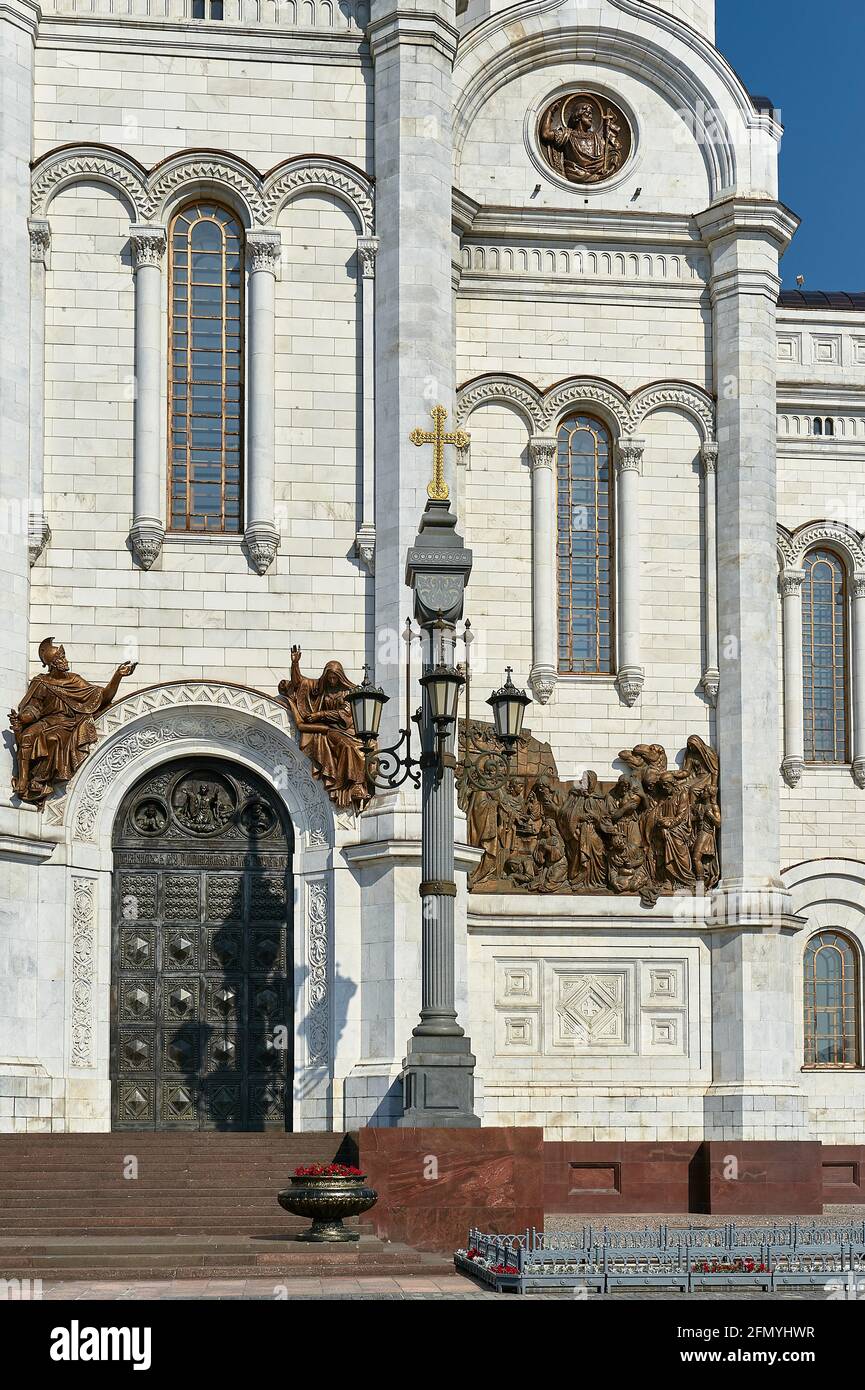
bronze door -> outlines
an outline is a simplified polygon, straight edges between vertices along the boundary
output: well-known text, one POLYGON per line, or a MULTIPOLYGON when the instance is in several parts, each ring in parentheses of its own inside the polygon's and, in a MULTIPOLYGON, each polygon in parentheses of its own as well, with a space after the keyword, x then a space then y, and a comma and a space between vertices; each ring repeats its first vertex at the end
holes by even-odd
POLYGON ((113 1129, 249 1130, 290 1128, 293 1026, 291 989, 291 827, 272 791, 255 774, 215 759, 193 759, 164 765, 141 780, 123 801, 115 826, 114 855, 111 1063, 113 1129))

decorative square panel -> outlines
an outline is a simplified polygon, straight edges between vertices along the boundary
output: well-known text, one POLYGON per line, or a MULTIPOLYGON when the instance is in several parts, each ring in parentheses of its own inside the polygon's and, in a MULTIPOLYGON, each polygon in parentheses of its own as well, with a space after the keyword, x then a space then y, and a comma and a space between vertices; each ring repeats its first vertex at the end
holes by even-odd
POLYGON ((254 1128, 258 1122, 281 1124, 286 1102, 285 1095, 286 1090, 284 1081, 279 1079, 253 1083, 250 1088, 250 1102, 249 1127, 254 1128))
POLYGON ((199 1008, 199 977, 193 977, 166 978, 162 983, 162 1015, 165 1021, 188 1022, 197 1021, 199 1008))
POLYGON ((539 1016, 534 1013, 516 1013, 506 1014, 497 1014, 495 1028, 495 1050, 498 1055, 530 1055, 538 1052, 539 1036, 539 1016))
POLYGON ((205 1047, 204 1070, 208 1073, 217 1073, 224 1072, 232 1074, 236 1073, 242 1068, 241 1041, 236 1031, 212 1032, 207 1038, 205 1047))
POLYGON ((243 875, 208 873, 207 878, 206 901, 206 918, 207 922, 232 921, 241 921, 244 915, 243 896, 243 875))
POLYGON ((241 969, 243 964, 243 931, 239 928, 227 926, 205 930, 205 947, 206 957, 204 969, 208 971, 228 971, 241 969))
POLYGON ((200 1091, 200 1102, 203 1124, 211 1126, 222 1126, 230 1124, 236 1127, 242 1123, 243 1090, 239 1083, 208 1081, 202 1084, 200 1091))
POLYGON ((199 892, 199 876, 196 872, 184 874, 166 874, 164 878, 163 901, 163 915, 165 920, 174 922, 189 921, 198 922, 200 915, 199 892))
POLYGON ((146 1031, 139 1032, 124 1027, 120 1032, 118 1040, 119 1063, 121 1072, 151 1072, 154 1066, 153 1047, 153 1033, 146 1031))
POLYGON ((165 972, 191 971, 196 968, 198 959, 199 929, 181 929, 167 928, 163 934, 162 967, 165 972))
POLYGON ((161 1099, 162 1119, 163 1123, 179 1123, 186 1122, 193 1123, 197 1122, 196 1107, 196 1089, 190 1082, 163 1082, 161 1099))
POLYGON ((682 960, 676 961, 663 961, 643 964, 641 972, 641 996, 643 1005, 650 1007, 684 1003, 685 973, 685 965, 682 960))
POLYGON ((852 339, 852 349, 853 363, 856 365, 865 365, 865 337, 854 337, 852 339))
POLYGON ((811 339, 814 364, 827 365, 840 365, 841 359, 841 340, 840 335, 830 335, 812 334, 811 339))
POLYGON ((244 981, 242 977, 231 977, 227 975, 207 982, 207 992, 205 1010, 205 1020, 220 1030, 227 1025, 235 1026, 239 1017, 244 1015, 243 1002, 244 981))
POLYGON ((539 963, 535 961, 526 961, 499 959, 495 961, 495 1002, 497 1006, 512 1007, 538 1006, 540 1002, 539 995, 539 963))
POLYGON ((154 981, 146 976, 145 979, 125 981, 119 985, 119 999, 120 1017, 122 1021, 154 1021, 155 995, 154 981))
POLYGON ((284 961, 280 931, 276 930, 262 929, 250 932, 248 966, 251 972, 266 973, 284 970, 284 961))
POLYGON ((282 922, 286 918, 287 904, 285 879, 276 875, 259 874, 252 877, 250 887, 250 920, 282 922))
POLYGON ((625 972, 555 972, 553 1015, 553 1040, 555 1045, 575 1047, 601 1051, 622 1048, 626 1040, 625 972))
POLYGON ((157 878, 155 874, 143 874, 121 873, 119 882, 120 904, 120 913, 123 921, 132 922, 151 920, 157 916, 157 878))
POLYGON ((119 1082, 119 1095, 117 1105, 119 1117, 130 1124, 138 1124, 144 1127, 154 1119, 154 1082, 136 1080, 131 1082, 123 1081, 119 1082))
POLYGON ((779 333, 777 340, 777 354, 779 362, 794 364, 801 362, 801 334, 791 334, 779 333))
POLYGON ((162 1061, 163 1071, 190 1074, 197 1072, 199 1053, 197 1030, 192 1027, 182 1027, 165 1028, 162 1033, 162 1061))
POLYGON ((122 928, 120 936, 120 957, 121 969, 142 972, 154 971, 156 967, 155 958, 155 942, 156 936, 154 928, 122 928))
POLYGON ((683 1056, 685 1052, 685 1015, 679 1012, 670 1014, 656 1013, 644 1015, 642 1021, 643 1049, 647 1054, 659 1056, 664 1054, 678 1056, 683 1056))

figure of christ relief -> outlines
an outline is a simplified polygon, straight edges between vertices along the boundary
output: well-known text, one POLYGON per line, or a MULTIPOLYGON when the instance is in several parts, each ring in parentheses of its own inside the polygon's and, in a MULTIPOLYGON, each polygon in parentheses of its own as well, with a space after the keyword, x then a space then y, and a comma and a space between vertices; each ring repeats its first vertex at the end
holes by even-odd
POLYGON ((323 783, 332 801, 340 808, 361 811, 370 799, 371 793, 362 746, 354 733, 351 712, 345 696, 354 688, 339 660, 328 661, 317 679, 302 676, 300 669, 301 649, 296 645, 291 648, 291 676, 279 682, 279 693, 289 709, 296 726, 301 749, 309 759, 314 773, 323 783))
POLYGON ((573 94, 554 101, 542 115, 538 131, 541 147, 550 166, 570 181, 581 184, 597 183, 609 177, 622 167, 630 149, 630 132, 624 117, 615 107, 589 94, 573 94))
MULTIPOLYGON (((602 784, 594 772, 586 772, 577 783, 559 780, 549 747, 525 735, 505 794, 470 789, 463 770, 461 804, 469 809, 469 839, 484 849, 483 859, 469 881, 471 890, 638 894, 644 906, 652 906, 662 894, 711 889, 719 879, 718 832, 720 825, 717 754, 697 735, 689 737, 681 768, 668 767, 666 751, 659 744, 641 744, 618 755, 626 767, 615 783, 602 784)), ((475 744, 484 735, 473 730, 475 744)))
POLYGON ((104 687, 92 684, 79 675, 71 672, 63 645, 55 646, 52 638, 46 638, 39 644, 38 653, 46 672, 33 677, 22 703, 9 716, 17 747, 17 771, 12 781, 12 788, 22 801, 42 807, 58 783, 68 780, 82 764, 98 735, 92 718, 112 704, 122 679, 135 671, 136 662, 124 662, 104 687))

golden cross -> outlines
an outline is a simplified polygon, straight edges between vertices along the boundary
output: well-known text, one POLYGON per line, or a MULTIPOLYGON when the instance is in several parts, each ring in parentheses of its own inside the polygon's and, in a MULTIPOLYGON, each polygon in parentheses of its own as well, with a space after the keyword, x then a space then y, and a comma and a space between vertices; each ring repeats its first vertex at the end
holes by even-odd
POLYGON ((428 496, 434 500, 447 501, 449 496, 449 490, 444 478, 444 447, 449 444, 464 450, 470 442, 470 435, 461 429, 450 432, 444 431, 444 423, 448 415, 447 410, 440 404, 432 408, 431 415, 435 425, 432 431, 415 428, 409 435, 411 442, 417 446, 433 444, 433 475, 427 489, 428 496))

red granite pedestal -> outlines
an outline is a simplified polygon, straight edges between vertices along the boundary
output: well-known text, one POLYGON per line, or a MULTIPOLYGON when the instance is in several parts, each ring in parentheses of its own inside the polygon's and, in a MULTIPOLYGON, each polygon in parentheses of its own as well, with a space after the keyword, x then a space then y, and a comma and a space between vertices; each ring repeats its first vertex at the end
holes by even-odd
POLYGON ((702 1147, 704 1210, 711 1214, 734 1216, 759 1214, 818 1215, 822 1214, 823 1192, 821 1145, 820 1141, 705 1141, 702 1147))
POLYGON ((520 1232, 531 1226, 544 1228, 544 1182, 543 1133, 542 1128, 516 1127, 510 1128, 444 1129, 364 1128, 358 1134, 359 1164, 380 1196, 377 1205, 367 1214, 377 1236, 406 1243, 422 1250, 451 1252, 464 1244, 472 1225, 486 1232, 505 1233, 520 1232))

